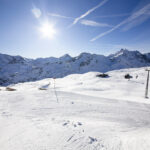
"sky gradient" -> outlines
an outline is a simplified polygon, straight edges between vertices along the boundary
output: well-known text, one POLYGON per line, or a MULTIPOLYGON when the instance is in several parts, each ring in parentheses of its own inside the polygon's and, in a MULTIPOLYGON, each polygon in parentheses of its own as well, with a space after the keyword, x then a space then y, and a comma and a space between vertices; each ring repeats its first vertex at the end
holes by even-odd
POLYGON ((67 53, 73 56, 75 56, 82 52, 87 52, 106 55, 113 53, 122 48, 126 48, 130 50, 139 50, 142 52, 150 52, 150 0, 78 0, 0 0, 0 53, 3 53, 13 55, 19 55, 30 58, 45 57, 53 56, 58 57, 67 53), (54 27, 55 33, 51 38, 43 37, 40 29, 45 22, 47 22, 54 27))

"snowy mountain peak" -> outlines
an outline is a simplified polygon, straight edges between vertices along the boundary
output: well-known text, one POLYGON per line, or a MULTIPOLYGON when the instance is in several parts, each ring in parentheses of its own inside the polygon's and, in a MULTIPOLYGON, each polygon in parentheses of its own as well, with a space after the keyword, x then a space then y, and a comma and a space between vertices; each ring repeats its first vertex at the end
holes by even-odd
POLYGON ((129 50, 125 49, 122 49, 116 53, 126 53, 131 52, 129 50))
MULTIPOLYGON (((111 60, 120 61, 118 62, 123 62, 124 64, 129 62, 130 65, 130 62, 134 62, 136 64, 140 62, 145 62, 145 63, 149 62, 149 57, 148 59, 147 54, 142 54, 138 51, 137 50, 135 51, 130 51, 126 49, 122 49, 116 53, 109 56, 111 60)), ((133 65, 134 67, 134 64, 133 65)))
POLYGON ((84 52, 80 54, 79 57, 87 57, 92 55, 93 54, 89 53, 84 52))
POLYGON ((7 64, 11 64, 20 63, 24 63, 27 59, 24 58, 20 56, 12 56, 5 54, 0 54, 0 63, 4 64, 2 63, 7 64))
POLYGON ((135 50, 137 51, 130 51, 126 49, 121 49, 121 50, 117 52, 114 54, 110 55, 112 59, 113 58, 116 58, 121 56, 125 56, 126 58, 126 56, 137 55, 142 55, 139 51, 135 50))
POLYGON ((66 54, 62 56, 61 55, 60 60, 64 61, 68 61, 72 59, 72 57, 68 54, 66 54))
POLYGON ((29 59, 24 58, 20 56, 13 56, 2 54, 0 54, 0 85, 9 85, 7 84, 22 82, 39 80, 41 79, 54 77, 56 78, 63 77, 70 74, 80 73, 78 74, 85 73, 90 71, 103 72, 107 72, 107 71, 120 69, 129 68, 141 67, 150 66, 150 54, 142 54, 138 51, 130 51, 126 49, 122 49, 116 53, 109 56, 98 55, 94 54, 86 53, 81 53, 79 56, 75 57, 71 57, 71 56, 67 54, 59 58, 51 57, 47 58, 29 59))

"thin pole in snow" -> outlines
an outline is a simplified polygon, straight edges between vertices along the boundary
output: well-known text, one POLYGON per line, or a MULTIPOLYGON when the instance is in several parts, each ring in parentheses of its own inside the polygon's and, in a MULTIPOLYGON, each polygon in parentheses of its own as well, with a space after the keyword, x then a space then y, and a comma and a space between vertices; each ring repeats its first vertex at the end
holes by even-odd
POLYGON ((145 98, 148 98, 148 92, 149 80, 149 74, 150 70, 148 69, 144 70, 147 71, 148 71, 147 78, 146 88, 145 93, 145 98))
POLYGON ((57 102, 58 104, 58 98, 55 85, 55 78, 53 78, 54 82, 54 90, 57 102))

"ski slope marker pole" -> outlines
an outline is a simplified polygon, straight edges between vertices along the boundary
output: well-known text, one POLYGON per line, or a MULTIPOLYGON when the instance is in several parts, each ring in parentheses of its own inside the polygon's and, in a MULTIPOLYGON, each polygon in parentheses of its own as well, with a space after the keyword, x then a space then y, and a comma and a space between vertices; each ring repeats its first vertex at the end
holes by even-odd
POLYGON ((54 82, 54 90, 57 102, 58 104, 58 98, 55 85, 55 78, 53 78, 54 82))
POLYGON ((148 72, 147 76, 147 80, 145 92, 145 98, 148 98, 148 92, 149 80, 149 75, 150 69, 148 69, 144 70, 148 72))

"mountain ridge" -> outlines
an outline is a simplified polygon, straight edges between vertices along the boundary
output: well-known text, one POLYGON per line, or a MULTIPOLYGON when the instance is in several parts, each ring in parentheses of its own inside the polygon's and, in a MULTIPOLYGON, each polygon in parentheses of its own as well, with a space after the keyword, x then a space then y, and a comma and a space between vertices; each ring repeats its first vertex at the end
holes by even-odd
POLYGON ((114 70, 129 68, 133 68, 150 66, 150 53, 147 53, 143 54, 138 51, 130 51, 126 49, 122 49, 114 54, 112 54, 107 56, 87 53, 85 52, 75 57, 71 57, 68 53, 58 58, 54 57, 40 58, 34 59, 30 59, 20 56, 12 56, 5 54, 0 54, 0 85, 8 85, 14 83, 25 82, 30 81, 34 81, 46 78, 60 78, 70 74, 80 73, 79 74, 85 73, 90 71, 103 72, 114 70))

